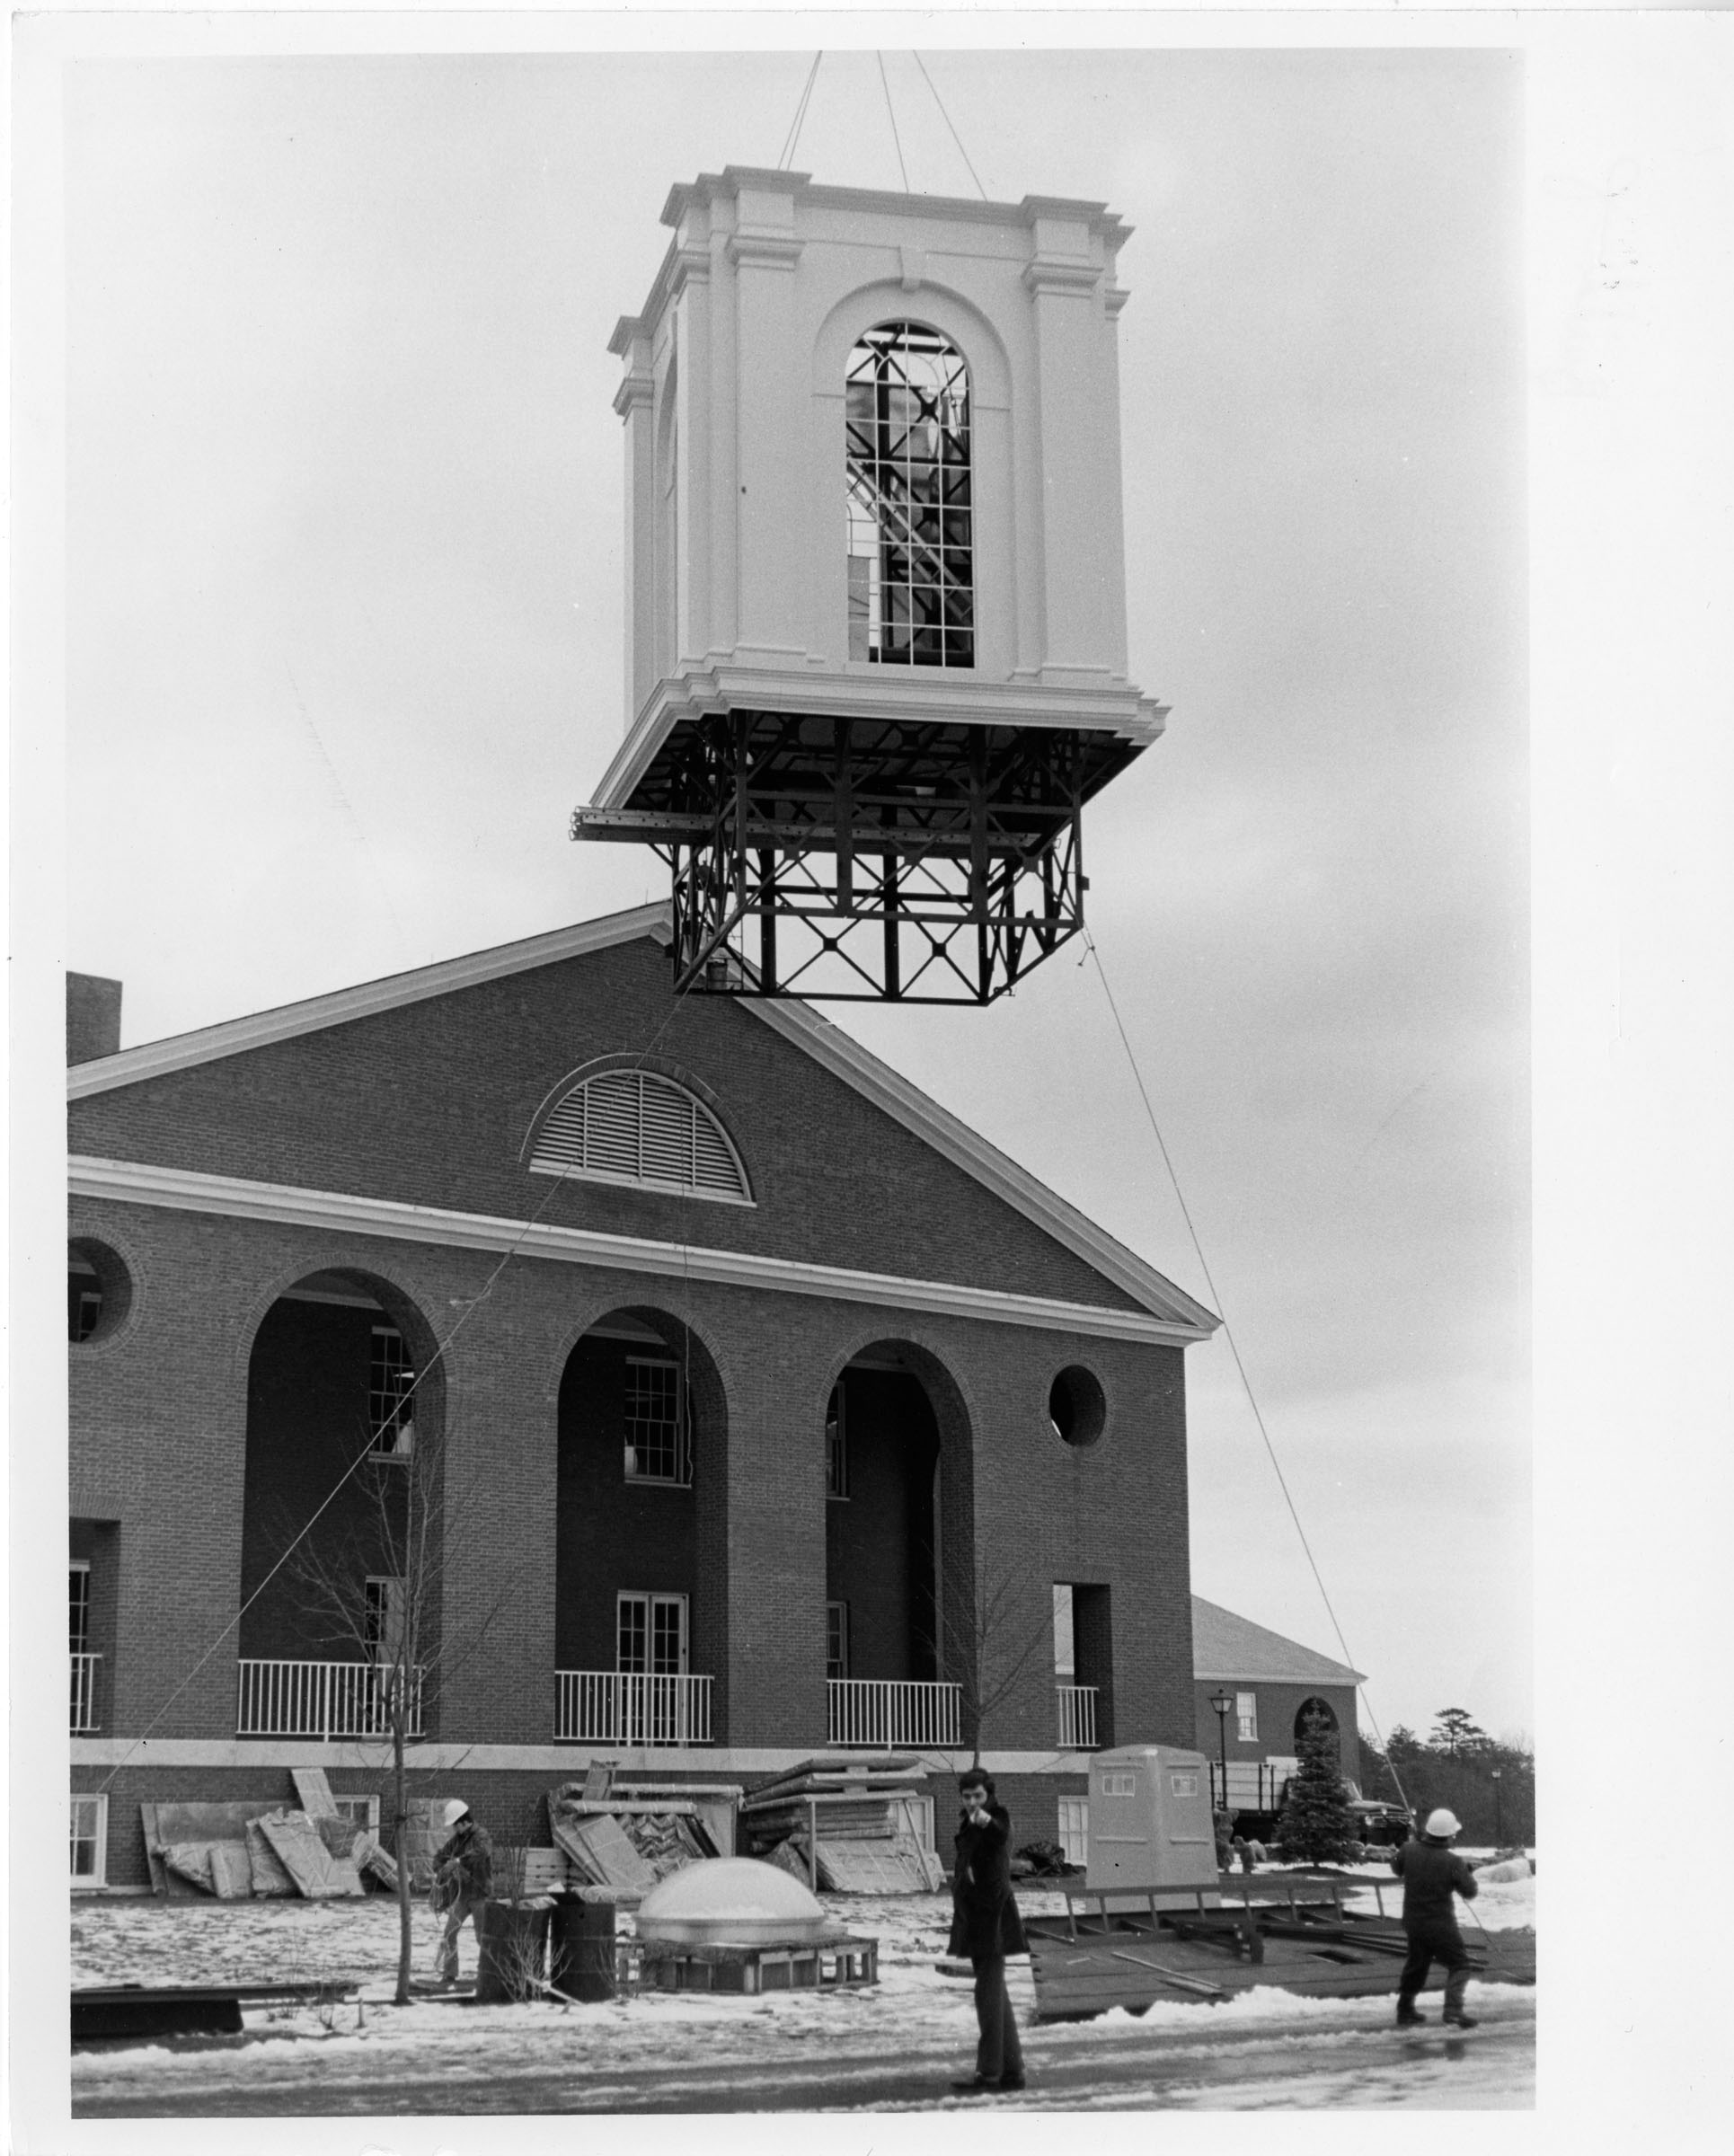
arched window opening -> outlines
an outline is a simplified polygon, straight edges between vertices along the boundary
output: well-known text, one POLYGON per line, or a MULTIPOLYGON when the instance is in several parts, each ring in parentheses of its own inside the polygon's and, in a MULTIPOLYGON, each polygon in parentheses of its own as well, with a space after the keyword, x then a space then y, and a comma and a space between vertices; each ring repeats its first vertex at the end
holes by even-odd
POLYGON ((1297 1745, 1307 1729, 1308 1725, 1316 1719, 1333 1737, 1340 1733, 1338 1717, 1329 1702, 1320 1697, 1313 1696, 1304 1700, 1296 1714, 1294 1724, 1294 1737, 1297 1745))
POLYGON ((533 1171, 739 1203, 753 1203, 745 1169, 733 1144, 715 1115, 686 1089, 654 1072, 611 1069, 586 1080, 563 1097, 536 1131, 529 1164, 533 1171))
POLYGON ((885 664, 968 667, 975 664, 970 404, 968 367, 960 351, 937 332, 910 322, 882 323, 863 334, 850 355, 846 377, 845 437, 849 657, 885 664))

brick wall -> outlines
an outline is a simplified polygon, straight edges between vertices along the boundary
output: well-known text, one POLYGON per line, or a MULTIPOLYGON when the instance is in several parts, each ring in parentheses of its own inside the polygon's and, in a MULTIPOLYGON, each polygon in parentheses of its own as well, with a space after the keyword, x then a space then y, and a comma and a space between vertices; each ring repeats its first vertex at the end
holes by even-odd
POLYGON ((71 1151, 518 1218, 542 1208, 549 1223, 1074 1299, 1119 1309, 1137 1307, 1131 1298, 758 1019, 723 998, 691 996, 672 1003, 667 955, 648 938, 78 1101, 70 1109, 71 1151), (650 1048, 708 1088, 747 1164, 757 1205, 745 1207, 530 1175, 519 1159, 535 1114, 552 1088, 591 1057, 650 1048))

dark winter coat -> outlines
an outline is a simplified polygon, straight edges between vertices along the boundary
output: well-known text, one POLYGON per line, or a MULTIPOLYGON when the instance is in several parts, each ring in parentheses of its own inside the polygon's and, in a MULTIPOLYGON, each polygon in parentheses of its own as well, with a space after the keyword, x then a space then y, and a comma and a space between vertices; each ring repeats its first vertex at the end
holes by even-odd
POLYGON ((956 1839, 953 1879, 954 1913, 949 1951, 971 1959, 1027 1953, 1028 1949, 1010 1878, 1010 1816, 1003 1806, 989 1803, 986 1825, 977 1827, 966 1814, 961 1816, 956 1839))
POLYGON ((1407 1931, 1429 1930, 1456 1931, 1453 1894, 1473 1900, 1479 1889, 1468 1864, 1445 1842, 1425 1838, 1402 1844, 1391 1855, 1391 1869, 1404 1880, 1402 1922, 1407 1931))
POLYGON ((433 1863, 436 1879, 445 1884, 455 1875, 462 1898, 467 1902, 487 1899, 491 1895, 493 1850, 490 1834, 468 1815, 458 1822, 452 1834, 435 1854, 433 1863))

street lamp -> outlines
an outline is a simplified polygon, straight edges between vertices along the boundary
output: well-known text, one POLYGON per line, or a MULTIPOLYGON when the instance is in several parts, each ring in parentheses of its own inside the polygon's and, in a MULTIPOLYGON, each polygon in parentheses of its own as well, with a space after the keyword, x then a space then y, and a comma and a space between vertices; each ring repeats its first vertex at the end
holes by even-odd
POLYGON ((1228 1788, 1226 1775, 1225 1727, 1227 1715, 1233 1710, 1234 1703, 1234 1695, 1219 1689, 1209 1699, 1209 1704, 1216 1715, 1219 1726, 1219 1745, 1221 1762, 1221 1805, 1225 1812, 1228 1807, 1228 1788))
POLYGON ((1490 1772, 1490 1778, 1492 1783, 1495 1809, 1495 1847, 1502 1846, 1501 1770, 1493 1767, 1490 1772))

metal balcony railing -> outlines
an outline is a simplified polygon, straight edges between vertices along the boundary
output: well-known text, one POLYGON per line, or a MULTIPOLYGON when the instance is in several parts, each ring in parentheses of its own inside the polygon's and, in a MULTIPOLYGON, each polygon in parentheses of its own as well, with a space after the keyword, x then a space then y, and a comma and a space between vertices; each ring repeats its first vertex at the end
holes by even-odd
POLYGON ((642 1746, 705 1745, 712 1742, 712 1676, 701 1675, 566 1670, 556 1672, 555 1741, 588 1741, 642 1746))
POLYGON ((839 1747, 884 1749, 909 1746, 955 1747, 960 1741, 960 1688, 957 1683, 854 1679, 827 1679, 827 1743, 839 1747))
MULTIPOLYGON (((242 1736, 311 1736, 323 1739, 387 1736, 391 1731, 389 1682, 395 1671, 371 1663, 243 1658, 238 1665, 239 1692, 236 1733, 242 1736)), ((422 1669, 411 1671, 406 1734, 413 1739, 422 1736, 422 1669)))
POLYGON ((1057 1743, 1061 1749, 1094 1749, 1097 1745, 1097 1686, 1058 1683, 1056 1687, 1057 1711, 1057 1743))
POLYGON ((70 1707, 69 1729, 71 1734, 89 1733, 97 1730, 96 1691, 102 1657, 99 1653, 75 1653, 70 1655, 70 1707))

